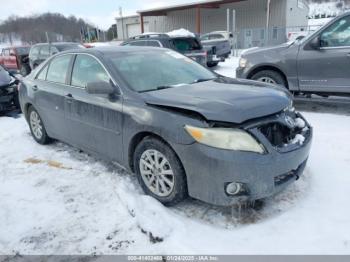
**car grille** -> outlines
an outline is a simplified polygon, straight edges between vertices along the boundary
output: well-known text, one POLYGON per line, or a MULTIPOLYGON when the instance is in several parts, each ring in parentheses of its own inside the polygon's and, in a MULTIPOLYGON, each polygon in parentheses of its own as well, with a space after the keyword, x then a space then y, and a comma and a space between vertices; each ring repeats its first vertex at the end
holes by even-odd
POLYGON ((265 135, 265 136, 273 146, 282 146, 289 143, 299 132, 297 132, 301 130, 298 130, 292 129, 279 123, 273 123, 262 126, 260 129, 260 132, 265 135))
POLYGON ((278 148, 285 147, 291 144, 302 144, 307 138, 310 134, 310 130, 305 121, 295 114, 294 116, 284 115, 280 116, 277 121, 272 122, 264 124, 259 128, 259 130, 273 146, 278 148), (300 122, 303 124, 302 126, 300 122))

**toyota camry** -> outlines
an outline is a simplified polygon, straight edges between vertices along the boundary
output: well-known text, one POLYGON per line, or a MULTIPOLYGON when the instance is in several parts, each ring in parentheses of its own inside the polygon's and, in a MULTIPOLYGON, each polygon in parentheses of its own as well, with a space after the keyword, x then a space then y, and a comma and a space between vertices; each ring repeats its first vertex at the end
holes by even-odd
POLYGON ((242 202, 266 198, 280 192, 300 177, 306 165, 312 141, 312 128, 302 115, 294 110, 291 94, 282 87, 253 81, 233 79, 216 74, 183 55, 168 49, 145 47, 118 47, 75 50, 57 54, 35 69, 19 86, 20 103, 33 137, 39 144, 47 144, 55 140, 59 140, 110 161, 116 161, 136 175, 144 192, 166 205, 174 205, 189 196, 216 205, 227 206, 242 202))

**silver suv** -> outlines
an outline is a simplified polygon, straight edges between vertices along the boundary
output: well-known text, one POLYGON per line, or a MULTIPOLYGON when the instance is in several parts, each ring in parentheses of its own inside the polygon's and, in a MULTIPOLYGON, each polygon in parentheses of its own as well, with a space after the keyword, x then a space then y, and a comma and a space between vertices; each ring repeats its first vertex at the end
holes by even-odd
POLYGON ((333 20, 309 36, 294 42, 268 48, 258 48, 249 50, 243 54, 240 60, 239 66, 236 71, 238 78, 243 78, 283 85, 293 92, 314 93, 325 96, 330 95, 350 95, 350 11, 333 20))

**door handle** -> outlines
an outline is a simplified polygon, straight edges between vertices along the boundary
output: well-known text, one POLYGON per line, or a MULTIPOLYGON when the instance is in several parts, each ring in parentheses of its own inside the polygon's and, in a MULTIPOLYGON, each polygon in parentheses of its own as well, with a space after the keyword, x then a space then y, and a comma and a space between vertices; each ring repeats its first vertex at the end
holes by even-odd
POLYGON ((348 52, 347 57, 350 58, 350 53, 349 54, 348 52))
POLYGON ((38 91, 38 87, 39 86, 35 85, 33 86, 32 87, 33 92, 34 91, 38 91))
POLYGON ((72 103, 74 99, 72 94, 69 94, 65 95, 65 96, 67 103, 72 103))

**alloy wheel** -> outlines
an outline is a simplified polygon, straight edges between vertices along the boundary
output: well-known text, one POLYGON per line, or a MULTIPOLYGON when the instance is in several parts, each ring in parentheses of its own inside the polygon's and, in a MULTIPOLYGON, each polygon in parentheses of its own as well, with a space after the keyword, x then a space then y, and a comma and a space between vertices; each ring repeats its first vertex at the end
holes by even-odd
POLYGON ((173 191, 175 184, 175 180, 174 173, 167 158, 160 152, 156 150, 151 149, 145 151, 142 155, 140 159, 139 165, 141 176, 144 182, 150 191, 156 195, 162 197, 166 197, 170 195, 173 191))
POLYGON ((265 77, 261 77, 256 80, 258 81, 271 84, 277 84, 277 82, 273 79, 271 77, 263 76, 265 77))
POLYGON ((43 128, 40 117, 39 116, 37 112, 33 111, 32 111, 30 115, 30 125, 33 133, 36 139, 40 140, 42 138, 43 134, 43 128))

